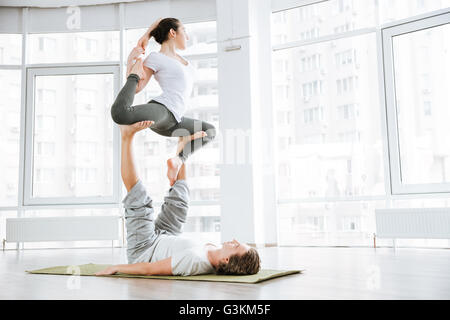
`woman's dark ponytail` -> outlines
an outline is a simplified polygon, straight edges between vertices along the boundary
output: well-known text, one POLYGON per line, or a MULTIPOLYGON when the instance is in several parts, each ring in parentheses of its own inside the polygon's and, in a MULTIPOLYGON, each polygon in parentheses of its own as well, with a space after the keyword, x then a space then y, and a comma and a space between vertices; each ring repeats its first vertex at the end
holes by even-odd
POLYGON ((150 33, 150 38, 153 37, 156 39, 154 40, 160 44, 161 44, 167 40, 168 40, 168 34, 171 28, 172 29, 177 32, 179 25, 180 21, 178 19, 174 18, 166 18, 162 20, 161 20, 154 30, 153 29, 150 33))

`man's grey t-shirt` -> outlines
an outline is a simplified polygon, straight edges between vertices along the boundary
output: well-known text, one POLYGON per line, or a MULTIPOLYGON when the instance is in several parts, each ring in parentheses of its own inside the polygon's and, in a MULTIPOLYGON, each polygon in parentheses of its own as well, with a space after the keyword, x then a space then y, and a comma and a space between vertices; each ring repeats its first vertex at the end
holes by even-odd
POLYGON ((154 262, 171 257, 172 274, 184 276, 202 274, 215 273, 215 270, 209 261, 205 244, 189 239, 178 236, 161 234, 149 262, 154 262))

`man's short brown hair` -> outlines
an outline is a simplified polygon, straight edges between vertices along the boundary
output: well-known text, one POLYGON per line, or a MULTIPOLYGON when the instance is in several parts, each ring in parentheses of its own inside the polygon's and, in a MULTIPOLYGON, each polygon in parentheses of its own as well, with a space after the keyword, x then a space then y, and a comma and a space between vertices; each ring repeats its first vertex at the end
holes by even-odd
POLYGON ((259 272, 260 268, 260 260, 259 255, 256 249, 250 248, 245 254, 241 255, 237 255, 237 254, 230 256, 228 263, 220 262, 215 273, 219 274, 227 274, 248 275, 255 274, 259 272))

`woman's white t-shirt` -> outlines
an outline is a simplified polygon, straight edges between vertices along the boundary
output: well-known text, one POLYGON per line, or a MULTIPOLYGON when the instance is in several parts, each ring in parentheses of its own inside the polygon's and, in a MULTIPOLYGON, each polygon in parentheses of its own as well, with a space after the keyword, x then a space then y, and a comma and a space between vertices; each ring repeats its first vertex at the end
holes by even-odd
POLYGON ((207 252, 206 245, 200 242, 178 236, 162 234, 158 242, 155 247, 152 257, 150 258, 150 262, 154 262, 171 257, 172 274, 184 276, 202 274, 206 274, 215 273, 215 269, 210 262, 207 256, 207 252))
POLYGON ((162 94, 152 99, 163 104, 172 112, 178 122, 180 122, 189 105, 188 101, 192 92, 195 69, 192 66, 190 61, 182 57, 189 64, 185 65, 175 58, 166 55, 160 52, 151 52, 144 60, 143 65, 153 70, 155 79, 157 80, 163 92, 162 94))

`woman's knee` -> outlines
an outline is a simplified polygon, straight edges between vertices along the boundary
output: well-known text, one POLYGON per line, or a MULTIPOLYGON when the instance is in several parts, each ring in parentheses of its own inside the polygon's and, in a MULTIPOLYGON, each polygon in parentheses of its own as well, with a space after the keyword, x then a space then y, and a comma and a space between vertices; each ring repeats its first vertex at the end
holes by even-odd
POLYGON ((118 114, 112 111, 114 110, 111 108, 111 117, 113 121, 117 124, 122 124, 120 120, 120 118, 118 114))
POLYGON ((123 114, 122 109, 123 111, 123 106, 121 102, 116 99, 116 100, 112 105, 110 110, 112 119, 115 123, 120 124, 124 124, 123 121, 123 114))

